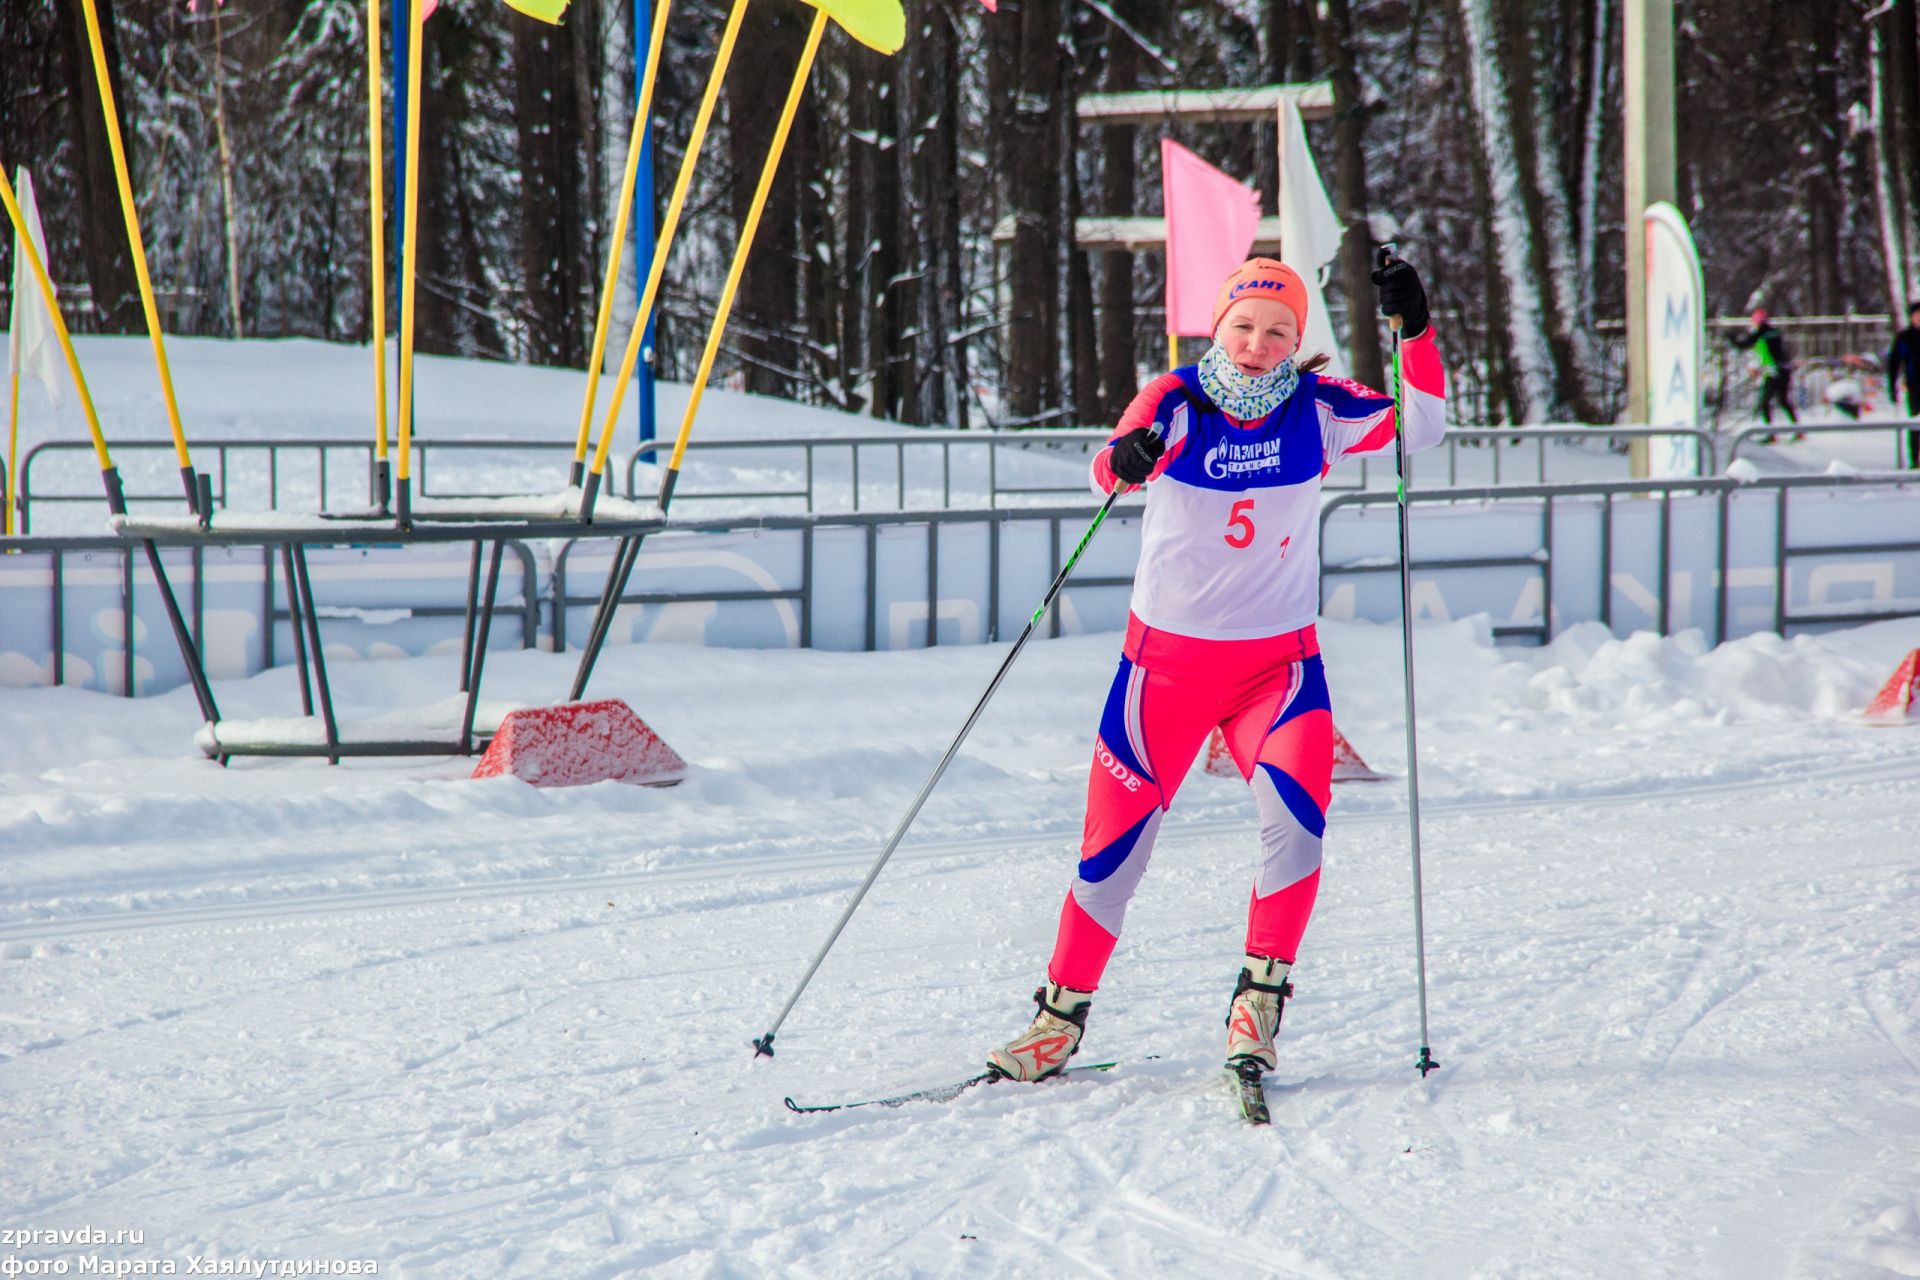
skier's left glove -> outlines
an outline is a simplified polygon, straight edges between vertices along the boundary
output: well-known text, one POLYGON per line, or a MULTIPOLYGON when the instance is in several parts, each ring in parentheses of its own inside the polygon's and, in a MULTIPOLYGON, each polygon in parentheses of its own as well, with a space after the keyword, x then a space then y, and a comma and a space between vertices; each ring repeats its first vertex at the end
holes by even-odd
POLYGON ((1415 269, 1407 262, 1393 256, 1389 250, 1383 249, 1380 255, 1380 264, 1371 274, 1371 280, 1377 287, 1380 313, 1384 316, 1402 316, 1402 338, 1415 339, 1425 333, 1429 325, 1429 312, 1425 290, 1415 269))

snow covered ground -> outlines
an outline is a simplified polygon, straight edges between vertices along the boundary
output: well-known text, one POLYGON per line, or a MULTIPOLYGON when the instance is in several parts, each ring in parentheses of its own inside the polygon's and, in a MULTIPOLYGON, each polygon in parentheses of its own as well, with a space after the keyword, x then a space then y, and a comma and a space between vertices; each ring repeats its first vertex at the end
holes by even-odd
MULTIPOLYGON (((870 655, 635 647, 606 653, 593 692, 626 697, 695 767, 679 788, 537 791, 511 779, 466 780, 470 762, 203 761, 187 691, 131 702, 73 690, 0 690, 0 1225, 18 1231, 140 1231, 141 1244, 0 1243, 0 1261, 176 1261, 369 1260, 398 1277, 823 1276, 1916 1276, 1920 1258, 1920 733, 1851 718, 1920 635, 1920 622, 1722 645, 1575 629, 1544 650, 1500 649, 1473 620, 1419 632, 1433 1076, 1419 1078, 1404 786, 1352 784, 1336 792, 1321 903, 1296 972, 1269 1130, 1245 1128, 1216 1076, 1255 837, 1243 787, 1196 772, 1175 809, 1092 1018, 1087 1054, 1125 1060, 1114 1073, 1044 1086, 979 1088, 948 1104, 793 1116, 780 1099, 834 1100, 955 1080, 1026 1019, 1075 852, 1090 733, 1113 661, 1112 635, 1034 643, 764 1060, 750 1051, 1006 650, 1001 645, 870 655)), ((1323 629, 1339 725, 1375 767, 1403 771, 1397 628, 1331 623, 1323 629)), ((348 714, 423 705, 452 688, 449 660, 346 664, 335 675, 348 714)), ((561 694, 572 665, 554 654, 499 653, 488 675, 494 697, 544 703, 561 694)), ((288 706, 294 675, 282 669, 217 691, 235 716, 288 706)))

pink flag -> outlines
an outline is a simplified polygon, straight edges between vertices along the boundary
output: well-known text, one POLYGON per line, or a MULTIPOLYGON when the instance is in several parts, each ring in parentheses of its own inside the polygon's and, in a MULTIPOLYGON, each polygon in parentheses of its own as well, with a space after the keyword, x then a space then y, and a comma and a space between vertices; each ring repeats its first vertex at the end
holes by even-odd
POLYGON ((1211 165, 1167 137, 1161 143, 1166 231, 1166 305, 1168 334, 1210 337, 1213 304, 1220 282, 1246 259, 1259 227, 1259 198, 1257 192, 1211 165))

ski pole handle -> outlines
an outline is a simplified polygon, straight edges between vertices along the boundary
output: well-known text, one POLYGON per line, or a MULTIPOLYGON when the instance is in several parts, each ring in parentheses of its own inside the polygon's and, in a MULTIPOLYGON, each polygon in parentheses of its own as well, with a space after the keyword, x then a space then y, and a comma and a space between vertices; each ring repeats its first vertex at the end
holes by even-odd
MULTIPOLYGON (((1380 246, 1379 255, 1379 267, 1383 270, 1392 265, 1396 258, 1397 245, 1393 242, 1388 242, 1380 246)), ((1390 314, 1387 318, 1390 331, 1397 335, 1403 329, 1404 317, 1399 314, 1390 314)))

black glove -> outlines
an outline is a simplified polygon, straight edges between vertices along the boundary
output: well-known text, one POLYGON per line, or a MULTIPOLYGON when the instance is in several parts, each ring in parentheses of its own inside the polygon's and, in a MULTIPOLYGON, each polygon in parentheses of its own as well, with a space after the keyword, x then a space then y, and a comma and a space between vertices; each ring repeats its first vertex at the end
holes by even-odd
POLYGON ((1115 442, 1111 449, 1110 465, 1118 478, 1130 485, 1141 485, 1147 481, 1165 450, 1164 442, 1149 428, 1140 426, 1115 442))
POLYGON ((1380 252, 1380 264, 1371 274, 1371 281, 1377 286, 1380 312, 1383 316, 1402 316, 1402 338, 1416 338, 1425 332, 1429 325, 1429 313, 1426 295, 1417 272, 1410 264, 1393 256, 1390 250, 1383 248, 1380 252))

